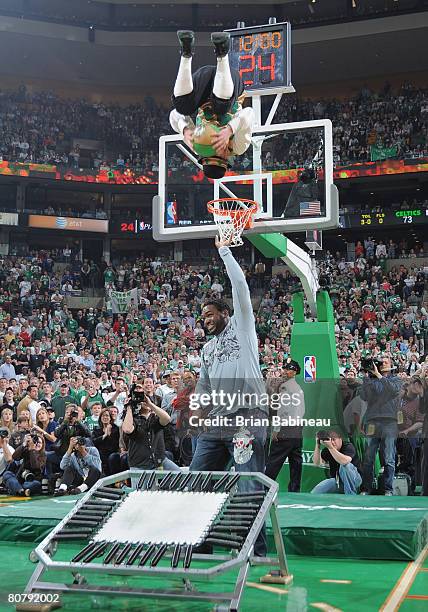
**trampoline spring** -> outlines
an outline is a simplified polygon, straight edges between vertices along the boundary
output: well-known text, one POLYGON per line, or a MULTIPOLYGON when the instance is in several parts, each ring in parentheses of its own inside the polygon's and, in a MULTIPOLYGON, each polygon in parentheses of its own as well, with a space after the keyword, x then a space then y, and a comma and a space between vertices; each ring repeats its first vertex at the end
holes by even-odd
POLYGON ((57 533, 53 538, 53 539, 58 540, 79 540, 83 539, 84 540, 88 538, 90 534, 84 533, 57 533))
POLYGON ((182 474, 181 472, 177 472, 177 473, 171 481, 170 480, 169 486, 169 490, 175 490, 177 485, 180 480, 182 476, 182 474))
POLYGON ((220 546, 225 547, 236 549, 242 548, 241 547, 241 545, 235 542, 230 541, 218 538, 215 538, 210 537, 206 538, 205 543, 209 543, 220 546))
POLYGON ((176 543, 171 560, 171 567, 175 569, 178 565, 181 553, 181 545, 176 543))
POLYGON ((119 542, 115 542, 114 544, 103 560, 103 564, 108 564, 112 561, 119 549, 121 545, 121 543, 119 542))
POLYGON ((132 565, 143 550, 144 548, 144 544, 139 544, 131 554, 128 559, 126 563, 126 565, 132 565))
POLYGON ((241 516, 244 518, 254 517, 257 514, 259 509, 255 510, 233 509, 235 508, 231 507, 226 509, 225 509, 223 514, 224 516, 229 515, 234 516, 236 515, 241 516))
POLYGON ((96 543, 98 544, 97 548, 90 552, 82 561, 85 564, 90 562, 97 557, 102 556, 104 553, 109 543, 107 542, 98 543, 100 542, 96 543))
MULTIPOLYGON (((94 526, 90 527, 84 527, 73 529, 74 528, 68 529, 63 529, 58 533, 61 534, 75 534, 73 533, 89 534, 93 532, 94 530, 94 526)), ((67 528, 67 525, 63 526, 67 528)))
POLYGON ((212 476, 211 472, 210 474, 209 472, 205 477, 201 485, 201 490, 204 492, 206 492, 209 488, 211 484, 212 476))
POLYGON ((217 529, 223 530, 223 528, 229 530, 228 532, 238 532, 245 533, 249 531, 250 527, 250 525, 246 526, 244 526, 236 524, 224 524, 220 523, 216 525, 215 524, 214 529, 219 528, 217 529))
POLYGON ((203 478, 203 474, 202 473, 198 473, 191 483, 189 487, 191 491, 195 491, 199 486, 203 478))
POLYGON ((85 556, 94 550, 98 547, 98 542, 93 541, 83 548, 79 553, 74 556, 71 560, 72 563, 81 561, 85 556))
POLYGON ((192 473, 190 472, 188 472, 180 483, 177 489, 177 491, 183 491, 188 484, 189 482, 192 478, 192 473))
POLYGON ((124 547, 117 556, 115 560, 115 565, 120 565, 132 548, 132 543, 127 542, 124 547))
POLYGON ((156 544, 151 544, 144 553, 141 558, 139 564, 139 566, 144 566, 145 564, 150 558, 154 552, 156 548, 156 544))
POLYGON ((148 490, 152 489, 153 486, 156 480, 156 472, 154 471, 152 471, 147 481, 146 488, 148 490))
POLYGON ((234 503, 233 501, 229 504, 228 508, 232 509, 253 510, 257 510, 261 509, 259 504, 254 504, 250 503, 246 504, 240 503, 234 503))
POLYGON ((187 545, 184 555, 183 566, 184 569, 188 569, 190 566, 192 558, 193 552, 193 546, 191 545, 187 545))
POLYGON ((115 502, 114 501, 106 500, 103 501, 99 500, 89 500, 83 505, 82 505, 80 509, 85 509, 89 510, 98 509, 104 509, 107 511, 111 509, 115 504, 115 502))
POLYGON ((225 492, 229 492, 238 482, 240 478, 240 474, 238 473, 231 477, 229 481, 224 488, 225 492))
POLYGON ((125 495, 125 491, 108 486, 102 486, 98 488, 93 492, 104 492, 109 494, 113 494, 119 496, 125 495))
POLYGON ((167 486, 171 480, 174 475, 174 472, 170 472, 164 476, 161 481, 160 481, 158 486, 159 490, 162 490, 167 487, 167 486))
POLYGON ((263 502, 265 497, 263 494, 257 495, 253 494, 253 495, 245 495, 238 494, 240 495, 234 495, 232 498, 232 503, 237 502, 238 504, 242 504, 247 501, 252 502, 256 502, 261 503, 263 502))
POLYGON ((87 526, 90 527, 94 527, 98 525, 99 521, 93 520, 89 520, 82 518, 81 519, 77 518, 73 518, 68 521, 68 524, 77 525, 87 526))
POLYGON ((253 517, 247 516, 241 516, 237 514, 233 514, 229 516, 222 515, 217 521, 217 524, 240 525, 249 525, 254 521, 253 517))
POLYGON ((93 521, 97 522, 97 523, 104 520, 105 517, 106 519, 106 515, 85 514, 79 512, 74 515, 73 514, 73 519, 81 519, 93 521))
POLYGON ((98 493, 96 491, 93 495, 94 498, 99 499, 104 501, 104 499, 118 501, 122 499, 122 495, 117 495, 113 493, 106 493, 102 492, 98 493))
POLYGON ((168 546, 167 544, 162 544, 158 549, 152 559, 150 563, 151 567, 155 567, 160 561, 162 557, 163 557, 167 550, 168 546))
POLYGON ((143 472, 139 479, 139 480, 137 484, 136 489, 139 490, 141 489, 145 480, 147 476, 147 472, 143 472))
POLYGON ((218 491, 221 487, 225 485, 225 484, 229 478, 229 474, 225 474, 217 481, 215 483, 213 487, 213 491, 218 491))
POLYGON ((215 538, 217 537, 221 539, 234 541, 235 542, 240 543, 245 539, 241 536, 234 534, 231 533, 227 531, 217 531, 213 530, 209 532, 209 537, 213 537, 215 538))

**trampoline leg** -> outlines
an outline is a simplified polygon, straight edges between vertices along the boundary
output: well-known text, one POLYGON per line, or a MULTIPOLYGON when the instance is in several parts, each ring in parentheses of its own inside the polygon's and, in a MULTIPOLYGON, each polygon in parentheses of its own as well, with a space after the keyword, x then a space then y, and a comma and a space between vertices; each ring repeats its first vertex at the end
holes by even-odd
POLYGON ((237 578, 236 583, 235 589, 232 596, 229 607, 230 612, 235 612, 239 610, 241 597, 246 583, 248 571, 250 567, 250 563, 248 559, 241 567, 237 578))
POLYGON ((270 511, 270 515, 273 532, 274 540, 277 552, 280 571, 274 570, 260 578, 260 582, 282 584, 291 584, 293 577, 289 572, 283 539, 278 519, 276 505, 272 505, 270 511))
POLYGON ((46 569, 44 565, 39 561, 32 574, 24 590, 25 593, 32 593, 33 590, 35 585, 46 569))

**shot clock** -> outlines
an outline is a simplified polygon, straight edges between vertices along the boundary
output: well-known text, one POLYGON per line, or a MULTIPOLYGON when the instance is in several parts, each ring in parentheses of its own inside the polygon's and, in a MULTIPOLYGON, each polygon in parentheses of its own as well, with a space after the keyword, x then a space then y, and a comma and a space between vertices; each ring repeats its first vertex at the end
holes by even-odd
POLYGON ((229 55, 230 66, 240 73, 246 91, 253 95, 281 93, 294 90, 291 84, 291 29, 289 23, 285 22, 247 28, 240 28, 229 30, 231 38, 231 45, 229 55))

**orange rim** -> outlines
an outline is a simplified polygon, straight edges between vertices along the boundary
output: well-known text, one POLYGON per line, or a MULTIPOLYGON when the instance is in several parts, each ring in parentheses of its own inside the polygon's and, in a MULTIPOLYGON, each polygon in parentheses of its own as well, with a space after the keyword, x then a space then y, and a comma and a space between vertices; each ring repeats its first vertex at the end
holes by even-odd
POLYGON ((219 199, 212 200, 207 203, 207 209, 210 214, 215 214, 219 216, 228 216, 232 217, 232 222, 236 228, 238 226, 237 222, 245 215, 249 215, 243 229, 250 229, 253 225, 253 217, 259 209, 259 206, 257 202, 253 200, 241 198, 221 198, 219 199), (226 203, 228 202, 241 202, 247 205, 247 209, 231 209, 233 210, 225 209, 223 210, 214 208, 214 205, 220 203, 226 203))

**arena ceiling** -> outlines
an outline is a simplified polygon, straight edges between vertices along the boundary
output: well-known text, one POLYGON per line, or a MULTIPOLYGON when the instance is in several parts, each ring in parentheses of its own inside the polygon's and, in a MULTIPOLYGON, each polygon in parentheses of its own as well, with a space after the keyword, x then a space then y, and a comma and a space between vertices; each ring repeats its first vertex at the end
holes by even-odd
MULTIPOLYGON (((12 22, 20 21, 4 18, 0 22, 0 52, 3 58, 1 74, 25 78, 98 84, 147 90, 148 86, 157 91, 171 88, 175 76, 178 60, 176 33, 143 32, 135 33, 97 32, 95 44, 87 43, 87 32, 82 28, 51 25, 48 35, 44 29, 47 25, 33 22, 34 28, 25 32, 23 20, 15 27, 12 22)), ((394 17, 355 23, 296 30, 293 35, 293 82, 297 84, 326 83, 336 81, 428 70, 428 55, 425 51, 428 38, 428 12, 412 16, 394 17), (389 20, 401 20, 402 27, 386 28, 381 23, 393 23, 389 20)), ((194 63, 195 67, 213 62, 214 57, 207 32, 197 36, 198 43, 194 63)))

